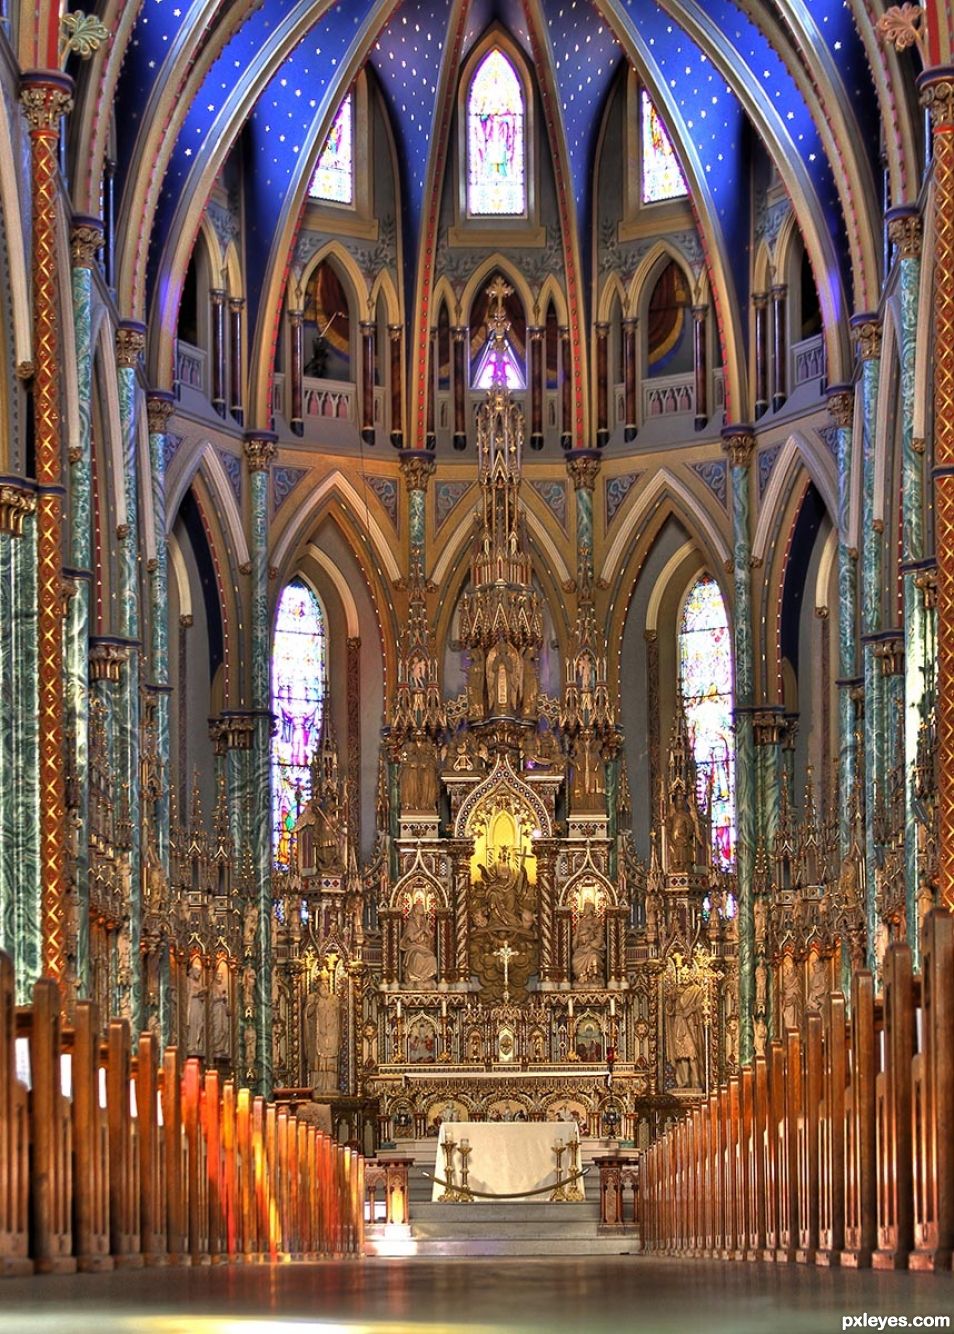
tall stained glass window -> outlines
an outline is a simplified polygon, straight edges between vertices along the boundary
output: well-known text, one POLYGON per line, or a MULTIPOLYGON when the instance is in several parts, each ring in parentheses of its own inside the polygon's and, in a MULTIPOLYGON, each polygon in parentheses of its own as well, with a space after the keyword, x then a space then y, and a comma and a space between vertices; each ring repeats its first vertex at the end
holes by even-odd
POLYGON ((733 684, 731 636, 724 602, 716 581, 710 575, 702 575, 689 591, 683 609, 679 631, 679 679, 697 767, 698 799, 710 808, 714 858, 719 865, 730 866, 735 860, 735 789, 733 723, 733 684))
POLYGON ((345 204, 353 204, 353 95, 349 92, 342 102, 318 158, 317 165, 309 187, 309 197, 326 201, 345 204))
POLYGON ((277 721, 277 731, 272 743, 272 815, 274 863, 279 870, 289 868, 293 830, 301 808, 310 795, 311 781, 309 764, 320 736, 326 687, 326 644, 324 618, 318 598, 304 581, 296 578, 286 586, 279 604, 272 654, 272 709, 277 721))
POLYGON ((642 203, 660 202, 685 196, 688 191, 683 173, 668 133, 658 113, 644 88, 641 92, 640 116, 642 131, 641 139, 642 155, 642 203))
POLYGON ((471 215, 523 215, 526 211, 526 170, 524 97, 519 78, 512 65, 500 50, 494 48, 480 63, 471 82, 467 105, 467 192, 468 210, 471 215))

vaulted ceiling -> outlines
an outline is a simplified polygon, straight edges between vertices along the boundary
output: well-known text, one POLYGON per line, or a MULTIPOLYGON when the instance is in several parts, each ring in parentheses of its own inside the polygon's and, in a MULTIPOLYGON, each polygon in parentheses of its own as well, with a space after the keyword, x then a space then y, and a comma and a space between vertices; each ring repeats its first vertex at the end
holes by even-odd
POLYGON ((419 316, 413 339, 425 338, 436 220, 460 67, 491 23, 501 24, 525 53, 536 76, 552 152, 579 319, 586 322, 594 155, 607 94, 624 61, 634 65, 664 117, 685 168, 721 323, 736 321, 747 300, 752 143, 761 140, 790 196, 816 278, 829 340, 830 373, 847 355, 847 317, 877 303, 881 276, 882 172, 887 170, 890 205, 910 202, 918 182, 913 66, 877 43, 867 0, 486 0, 144 0, 137 12, 115 0, 117 36, 78 76, 84 128, 73 162, 78 209, 97 214, 111 92, 116 92, 117 293, 123 315, 149 321, 150 369, 156 384, 169 378, 179 296, 204 207, 221 166, 241 140, 244 156, 247 293, 253 353, 261 367, 270 361, 287 270, 313 164, 341 98, 362 65, 373 68, 389 109, 400 162, 407 310, 419 316))

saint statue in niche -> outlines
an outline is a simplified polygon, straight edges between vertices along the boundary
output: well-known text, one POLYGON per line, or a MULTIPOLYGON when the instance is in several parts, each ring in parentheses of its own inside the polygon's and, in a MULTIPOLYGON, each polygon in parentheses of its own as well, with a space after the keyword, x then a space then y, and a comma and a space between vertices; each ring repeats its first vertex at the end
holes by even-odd
POLYGON ((187 1041, 189 1054, 204 1056, 206 1045, 206 1008, 207 990, 202 962, 196 955, 191 962, 187 978, 187 1041))
POLYGON ((214 1059, 227 1059, 231 1056, 229 994, 227 965, 223 964, 217 969, 214 980, 210 1005, 210 1022, 211 1054, 214 1059))
POLYGON ((401 754, 400 791, 402 810, 407 813, 433 813, 436 809, 438 794, 438 783, 436 759, 432 746, 422 738, 418 737, 408 742, 401 754))
POLYGON ((583 732, 577 743, 571 791, 573 813, 587 812, 594 813, 605 811, 606 790, 605 767, 598 743, 591 731, 583 732))
POLYGON ((587 899, 579 916, 574 936, 574 946, 572 956, 572 969, 574 981, 585 983, 597 983, 603 980, 605 954, 605 937, 602 923, 592 900, 587 899))
POLYGON ((665 1013, 665 1031, 667 1058, 673 1069, 677 1088, 702 1088, 704 1048, 703 1021, 704 993, 702 985, 698 980, 690 980, 682 986, 671 991, 667 997, 665 1013))
POLYGON ((338 1061, 340 1038, 340 1010, 338 998, 331 990, 327 976, 320 976, 315 1007, 315 1036, 316 1092, 338 1092, 338 1061))
POLYGON ((667 871, 675 873, 686 873, 694 870, 703 842, 698 813, 690 807, 685 790, 680 786, 676 786, 670 798, 670 809, 667 825, 667 871))
POLYGON ((513 645, 501 637, 487 655, 485 668, 488 708, 490 715, 519 716, 523 695, 524 673, 524 660, 513 645))
POLYGON ((432 985, 437 974, 437 958, 433 946, 433 928, 422 900, 417 898, 411 905, 399 945, 403 960, 403 980, 408 986, 423 988, 432 985))

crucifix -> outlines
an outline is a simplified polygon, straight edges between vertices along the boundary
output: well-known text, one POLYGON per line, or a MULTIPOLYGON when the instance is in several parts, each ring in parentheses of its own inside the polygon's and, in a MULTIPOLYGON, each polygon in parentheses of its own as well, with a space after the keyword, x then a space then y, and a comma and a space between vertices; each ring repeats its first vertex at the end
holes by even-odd
POLYGON ((505 1005, 509 1003, 509 965, 511 960, 519 957, 519 952, 510 947, 509 941, 505 939, 503 945, 494 952, 494 957, 500 959, 503 967, 504 983, 503 1000, 505 1005))

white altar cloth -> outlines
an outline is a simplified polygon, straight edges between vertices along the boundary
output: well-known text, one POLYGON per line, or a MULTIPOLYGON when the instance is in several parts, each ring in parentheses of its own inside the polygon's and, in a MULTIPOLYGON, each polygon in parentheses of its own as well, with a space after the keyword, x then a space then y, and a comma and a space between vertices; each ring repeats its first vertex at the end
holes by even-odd
MULTIPOLYGON (((446 1181, 444 1143, 451 1138, 457 1146, 464 1138, 470 1145, 468 1185, 470 1189, 499 1195, 531 1190, 555 1184, 556 1158, 552 1148, 558 1140, 574 1146, 562 1155, 562 1174, 564 1179, 576 1169, 578 1161, 578 1128, 575 1122, 550 1121, 537 1123, 519 1122, 442 1122, 439 1132, 434 1176, 446 1181)), ((454 1148, 454 1183, 459 1186, 461 1161, 460 1149, 454 1148)), ((431 1201, 438 1201, 446 1189, 434 1182, 431 1201)), ((549 1202, 549 1191, 521 1202, 549 1202)))

